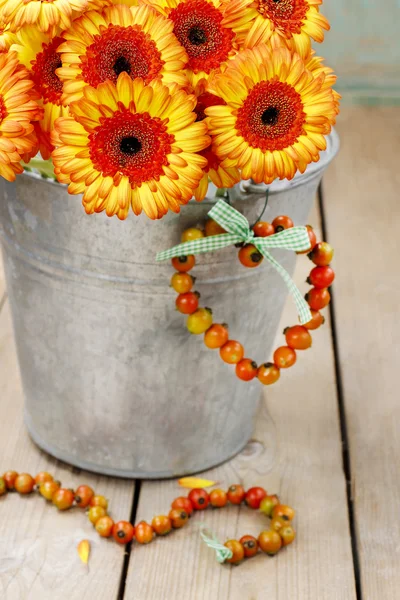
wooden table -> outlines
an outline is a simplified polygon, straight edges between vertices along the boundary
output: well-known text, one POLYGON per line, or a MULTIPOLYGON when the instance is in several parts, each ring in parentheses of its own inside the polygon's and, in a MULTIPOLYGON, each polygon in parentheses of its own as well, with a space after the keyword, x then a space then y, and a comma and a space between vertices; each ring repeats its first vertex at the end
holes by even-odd
MULTIPOLYGON (((262 403, 253 438, 241 454, 228 463, 204 474, 226 486, 233 482, 264 485, 297 509, 297 542, 273 559, 262 555, 237 567, 219 566, 213 554, 200 540, 197 523, 202 519, 221 540, 259 531, 263 520, 244 508, 209 511, 166 539, 158 539, 149 546, 127 549, 99 538, 79 509, 60 515, 37 497, 8 496, 0 500, 0 597, 4 600, 66 599, 209 600, 395 600, 399 598, 400 408, 397 374, 400 367, 400 292, 398 258, 400 227, 399 109, 360 107, 344 108, 338 127, 342 137, 342 150, 324 178, 323 189, 310 221, 323 229, 328 240, 336 247, 335 266, 338 274, 330 320, 314 337, 313 351, 305 354, 277 387, 268 391, 262 403), (81 539, 90 539, 92 548, 89 570, 80 562, 75 548, 81 539)), ((68 487, 86 482, 111 499, 111 514, 121 519, 151 519, 155 513, 163 513, 181 490, 175 481, 133 482, 92 475, 64 465, 39 451, 29 439, 23 424, 23 402, 4 280, 0 274, 0 470, 51 471, 68 487)), ((295 277, 299 284, 304 281, 307 265, 301 260, 295 277)), ((282 325, 290 319, 292 306, 289 300, 282 325)))

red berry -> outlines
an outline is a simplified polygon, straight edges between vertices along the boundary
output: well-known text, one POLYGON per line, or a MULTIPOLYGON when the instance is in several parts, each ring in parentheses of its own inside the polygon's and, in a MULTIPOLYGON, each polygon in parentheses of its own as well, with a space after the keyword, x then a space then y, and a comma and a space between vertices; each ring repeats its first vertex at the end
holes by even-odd
POLYGON ((171 508, 184 510, 189 516, 190 517, 193 512, 193 505, 189 498, 183 497, 178 497, 172 502, 171 507, 171 508))
POLYGON ((253 228, 254 233, 256 237, 267 237, 274 234, 275 232, 274 226, 271 223, 265 222, 260 221, 255 224, 253 228))
POLYGON ((183 527, 187 522, 189 517, 188 513, 182 509, 171 509, 169 513, 169 518, 171 522, 173 528, 175 529, 183 527))
POLYGON ((8 471, 6 472, 5 472, 2 478, 3 478, 6 484, 7 489, 9 490, 13 490, 14 488, 15 481, 18 475, 18 473, 14 471, 8 471))
POLYGON ((262 500, 267 494, 266 490, 260 487, 252 487, 246 492, 245 499, 246 504, 251 508, 258 509, 262 500))
POLYGON ((291 327, 284 330, 287 345, 291 348, 297 350, 305 350, 311 347, 312 343, 312 339, 310 334, 308 330, 304 327, 300 325, 298 325, 291 327))
POLYGON ((195 292, 186 292, 188 293, 181 294, 177 297, 176 302, 176 309, 183 314, 192 314, 197 310, 199 302, 199 295, 195 292))
POLYGON ((335 278, 335 274, 333 270, 330 266, 317 266, 311 271, 309 276, 307 282, 317 288, 328 288, 333 282, 335 278))
POLYGON ((215 349, 220 348, 228 341, 229 335, 228 329, 226 325, 217 324, 213 324, 206 332, 204 336, 204 342, 207 347, 211 349, 215 349))
POLYGON ((292 220, 287 216, 277 216, 272 222, 272 224, 276 233, 280 232, 287 229, 294 227, 294 224, 292 220))
POLYGON ((227 563, 236 564, 238 564, 244 558, 245 554, 245 552, 243 546, 239 541, 235 540, 228 540, 224 545, 232 551, 232 556, 231 558, 226 560, 227 563))
POLYGON ((253 379, 257 376, 258 368, 257 364, 251 359, 243 358, 236 366, 236 376, 240 379, 244 381, 249 381, 253 379))
POLYGON ((249 268, 254 268, 259 266, 263 260, 263 256, 255 246, 251 244, 247 244, 239 250, 238 257, 242 265, 249 268))
POLYGON ((186 256, 176 257, 172 259, 172 264, 175 269, 180 272, 187 272, 191 270, 195 265, 195 258, 193 255, 190 255, 186 256))
POLYGON ((208 492, 201 488, 192 489, 188 496, 188 497, 192 504, 195 510, 202 510, 206 509, 209 503, 209 496, 208 492))
POLYGON ((258 544, 257 539, 250 535, 245 535, 240 539, 240 543, 241 543, 244 549, 244 554, 247 559, 256 555, 258 551, 258 544))
POLYGON ((328 243, 324 242, 318 243, 308 255, 312 262, 318 266, 325 266, 329 265, 332 260, 334 254, 334 250, 328 243))
POLYGON ((331 299, 330 292, 326 289, 312 288, 306 295, 305 297, 311 309, 318 310, 322 309, 328 305, 331 299))
POLYGON ((112 530, 112 534, 116 542, 120 544, 126 544, 130 542, 133 538, 135 533, 135 529, 131 523, 126 521, 120 521, 115 523, 112 530))
POLYGON ((75 495, 75 502, 77 506, 81 508, 85 508, 89 505, 91 500, 94 496, 94 492, 92 488, 86 485, 82 485, 77 488, 75 495))

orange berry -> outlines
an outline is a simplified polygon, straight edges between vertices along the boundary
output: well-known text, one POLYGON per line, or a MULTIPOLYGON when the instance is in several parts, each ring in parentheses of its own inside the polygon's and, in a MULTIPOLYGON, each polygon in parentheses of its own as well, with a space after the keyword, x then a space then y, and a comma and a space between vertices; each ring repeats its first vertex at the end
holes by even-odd
POLYGON ((295 513, 294 509, 286 505, 284 505, 278 504, 278 505, 274 507, 272 514, 273 519, 274 518, 278 518, 278 517, 283 519, 286 521, 291 521, 294 519, 295 513))
POLYGON ((310 321, 303 326, 309 330, 315 330, 325 323, 325 317, 318 311, 311 309, 311 313, 312 317, 310 321))
POLYGON ((296 535, 295 531, 291 525, 285 525, 279 530, 279 534, 282 540, 282 546, 286 546, 292 543, 295 539, 296 535))
POLYGON ((332 247, 328 243, 324 242, 319 242, 321 243, 316 244, 312 251, 308 255, 310 259, 315 265, 320 266, 328 266, 333 259, 334 251, 332 247))
POLYGON ((135 534, 135 529, 133 525, 129 522, 125 521, 119 521, 113 525, 112 534, 115 541, 120 544, 126 544, 130 542, 133 538, 135 534))
POLYGON ((304 327, 300 325, 297 325, 289 328, 286 328, 284 332, 286 340, 287 345, 291 348, 297 350, 305 350, 311 347, 312 343, 312 339, 311 335, 308 330, 304 327))
POLYGON ((24 473, 19 474, 15 480, 14 485, 16 491, 21 494, 28 494, 32 492, 34 488, 35 484, 35 480, 31 475, 24 473))
POLYGON ((193 505, 189 498, 185 497, 178 497, 172 502, 171 507, 171 508, 182 509, 187 513, 189 517, 191 516, 194 510, 193 505))
POLYGON ((103 516, 96 522, 95 527, 96 530, 102 538, 103 537, 107 538, 112 535, 112 533, 114 525, 114 521, 108 516, 103 516))
POLYGON ((207 308, 200 308, 192 314, 188 316, 187 323, 187 328, 191 334, 198 335, 204 333, 211 327, 212 323, 212 313, 211 309, 207 308))
POLYGON ((86 485, 82 485, 77 488, 75 495, 75 501, 77 506, 81 508, 85 508, 89 505, 91 500, 94 496, 94 492, 92 488, 86 485))
POLYGON ((170 532, 172 528, 172 524, 171 519, 167 516, 163 515, 159 515, 154 517, 151 524, 154 530, 157 535, 165 535, 170 532))
POLYGON ((171 509, 168 516, 171 521, 173 529, 174 528, 175 529, 183 527, 187 522, 189 517, 188 513, 185 510, 181 509, 171 509))
POLYGON ((153 540, 154 532, 153 528, 145 521, 141 521, 135 528, 135 533, 136 541, 141 544, 145 544, 149 543, 153 540))
POLYGON ((258 538, 258 542, 260 547, 262 551, 270 555, 274 555, 281 549, 282 545, 282 540, 278 532, 273 530, 270 530, 261 532, 258 538))
POLYGON ((263 256, 255 246, 251 244, 247 244, 239 250, 238 257, 242 265, 248 268, 254 268, 259 266, 263 260, 263 256))
POLYGON ((257 376, 258 369, 258 365, 252 359, 244 358, 236 365, 236 376, 240 379, 244 381, 250 381, 257 376))
POLYGON ((39 488, 39 492, 46 500, 51 501, 52 501, 54 495, 60 488, 59 484, 57 482, 53 481, 47 481, 43 483, 42 483, 39 488))
POLYGON ((329 290, 324 288, 322 289, 313 287, 306 295, 305 298, 309 305, 311 309, 320 310, 326 307, 330 303, 331 297, 329 290))
POLYGON ((310 247, 306 250, 297 252, 297 254, 306 254, 310 252, 315 246, 317 242, 317 240, 316 235, 314 230, 311 225, 306 225, 306 227, 308 234, 310 242, 310 247))
POLYGON ((220 349, 220 355, 223 361, 229 364, 236 364, 240 362, 244 356, 244 350, 243 345, 238 342, 234 340, 228 340, 220 349))
POLYGON ((176 257, 172 259, 172 264, 175 269, 180 272, 187 272, 191 270, 195 265, 196 261, 195 262, 195 257, 192 255, 188 255, 186 256, 176 257))
POLYGON ((107 510, 108 506, 108 501, 104 496, 98 495, 96 495, 91 498, 90 502, 90 506, 100 506, 105 509, 107 510))
POLYGON ((284 368, 288 368, 294 365, 296 361, 296 352, 291 348, 287 346, 283 346, 276 349, 274 353, 273 358, 275 365, 280 369, 284 368))
POLYGON ((238 541, 236 540, 228 540, 224 545, 231 550, 233 554, 231 558, 226 560, 226 562, 233 564, 237 564, 243 560, 245 553, 243 545, 238 541))
POLYGON ((208 219, 205 224, 205 234, 206 236, 210 236, 219 235, 227 233, 217 222, 212 219, 208 219))
POLYGON ((5 480, 2 478, 0 478, 0 496, 4 495, 8 492, 5 480))
POLYGON ((221 347, 228 341, 229 335, 228 329, 226 325, 217 324, 213 324, 206 332, 204 336, 204 342, 207 347, 211 349, 216 349, 221 347))
POLYGON ((89 509, 88 513, 88 517, 90 521, 93 525, 95 525, 99 519, 105 516, 106 516, 106 509, 100 506, 91 506, 89 509))
POLYGON ((287 521, 281 517, 274 517, 276 518, 272 518, 270 525, 271 529, 275 531, 279 531, 283 526, 287 525, 287 521))
POLYGON ((256 237, 267 237, 274 234, 275 232, 274 226, 271 223, 259 221, 254 225, 253 230, 256 237))
POLYGON ((218 507, 218 508, 226 506, 228 499, 227 493, 223 490, 221 489, 215 489, 211 491, 209 495, 210 499, 210 504, 214 507, 218 507))
POLYGON ((191 502, 193 506, 194 510, 202 510, 206 509, 209 503, 210 498, 208 492, 201 488, 193 488, 188 495, 188 497, 191 502))
POLYGON ((187 292, 183 294, 179 294, 176 300, 176 306, 177 310, 183 314, 192 314, 198 309, 199 301, 199 294, 196 292, 187 292))
POLYGON ((240 539, 240 543, 241 543, 244 549, 244 554, 246 558, 248 558, 252 557, 257 554, 258 550, 258 543, 256 538, 250 535, 245 535, 240 539))
POLYGON ((229 502, 234 505, 240 505, 244 500, 246 494, 244 488, 239 484, 234 484, 229 487, 227 494, 229 502))
POLYGON ((53 476, 47 472, 41 472, 36 475, 35 480, 36 485, 40 486, 43 483, 49 481, 53 481, 53 476))
POLYGON ((6 484, 7 489, 9 490, 13 490, 14 488, 15 481, 18 475, 19 474, 15 471, 9 471, 5 472, 2 478, 3 478, 6 484))
POLYGON ((179 294, 187 293, 191 290, 194 284, 194 278, 190 275, 186 273, 175 273, 171 279, 171 285, 175 291, 179 294))
POLYGON ((265 385, 270 385, 278 381, 280 377, 280 370, 275 364, 271 363, 265 363, 259 367, 257 376, 260 382, 265 385))
POLYGON ((278 233, 284 230, 294 227, 294 224, 292 220, 287 216, 277 216, 272 222, 272 224, 274 228, 276 233, 278 233))
MULTIPOLYGON (((53 494, 52 501, 55 506, 60 510, 66 510, 72 507, 74 500, 75 496, 73 491, 69 489, 60 488, 53 494)), ((47 482, 50 483, 52 482, 47 482)))
POLYGON ((203 231, 197 228, 192 227, 187 229, 182 233, 181 238, 181 242, 183 243, 194 240, 203 238, 205 236, 204 235, 203 231))

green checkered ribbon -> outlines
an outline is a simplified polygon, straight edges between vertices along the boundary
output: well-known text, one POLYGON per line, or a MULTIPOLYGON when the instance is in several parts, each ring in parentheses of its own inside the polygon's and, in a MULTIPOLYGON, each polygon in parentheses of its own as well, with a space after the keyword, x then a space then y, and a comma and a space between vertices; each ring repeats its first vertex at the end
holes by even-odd
POLYGON ((203 525, 201 525, 200 535, 205 543, 216 552, 216 558, 218 562, 222 564, 228 559, 232 558, 233 552, 228 548, 220 543, 214 534, 207 531, 206 527, 203 525), (210 535, 206 534, 210 533, 210 535))
POLYGON ((162 261, 176 257, 210 252, 239 243, 253 244, 263 256, 276 270, 282 277, 294 299, 298 311, 300 323, 304 324, 311 320, 310 309, 299 290, 285 269, 275 259, 270 253, 268 249, 279 248, 296 251, 303 251, 310 248, 310 241, 306 227, 293 227, 267 237, 256 237, 247 220, 242 214, 221 199, 208 214, 215 221, 229 233, 201 238, 180 244, 170 249, 157 254, 156 261, 162 261))

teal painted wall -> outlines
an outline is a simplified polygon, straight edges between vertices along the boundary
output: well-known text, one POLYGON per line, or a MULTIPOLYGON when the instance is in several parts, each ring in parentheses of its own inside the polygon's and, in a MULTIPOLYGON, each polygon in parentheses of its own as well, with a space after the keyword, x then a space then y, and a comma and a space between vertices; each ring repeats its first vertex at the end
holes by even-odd
POLYGON ((331 29, 326 35, 325 41, 321 47, 318 43, 315 47, 318 53, 326 57, 326 62, 335 69, 339 77, 337 89, 355 99, 362 98, 369 100, 379 99, 383 100, 400 99, 400 0, 326 0, 320 8, 322 12, 330 21, 331 29))

